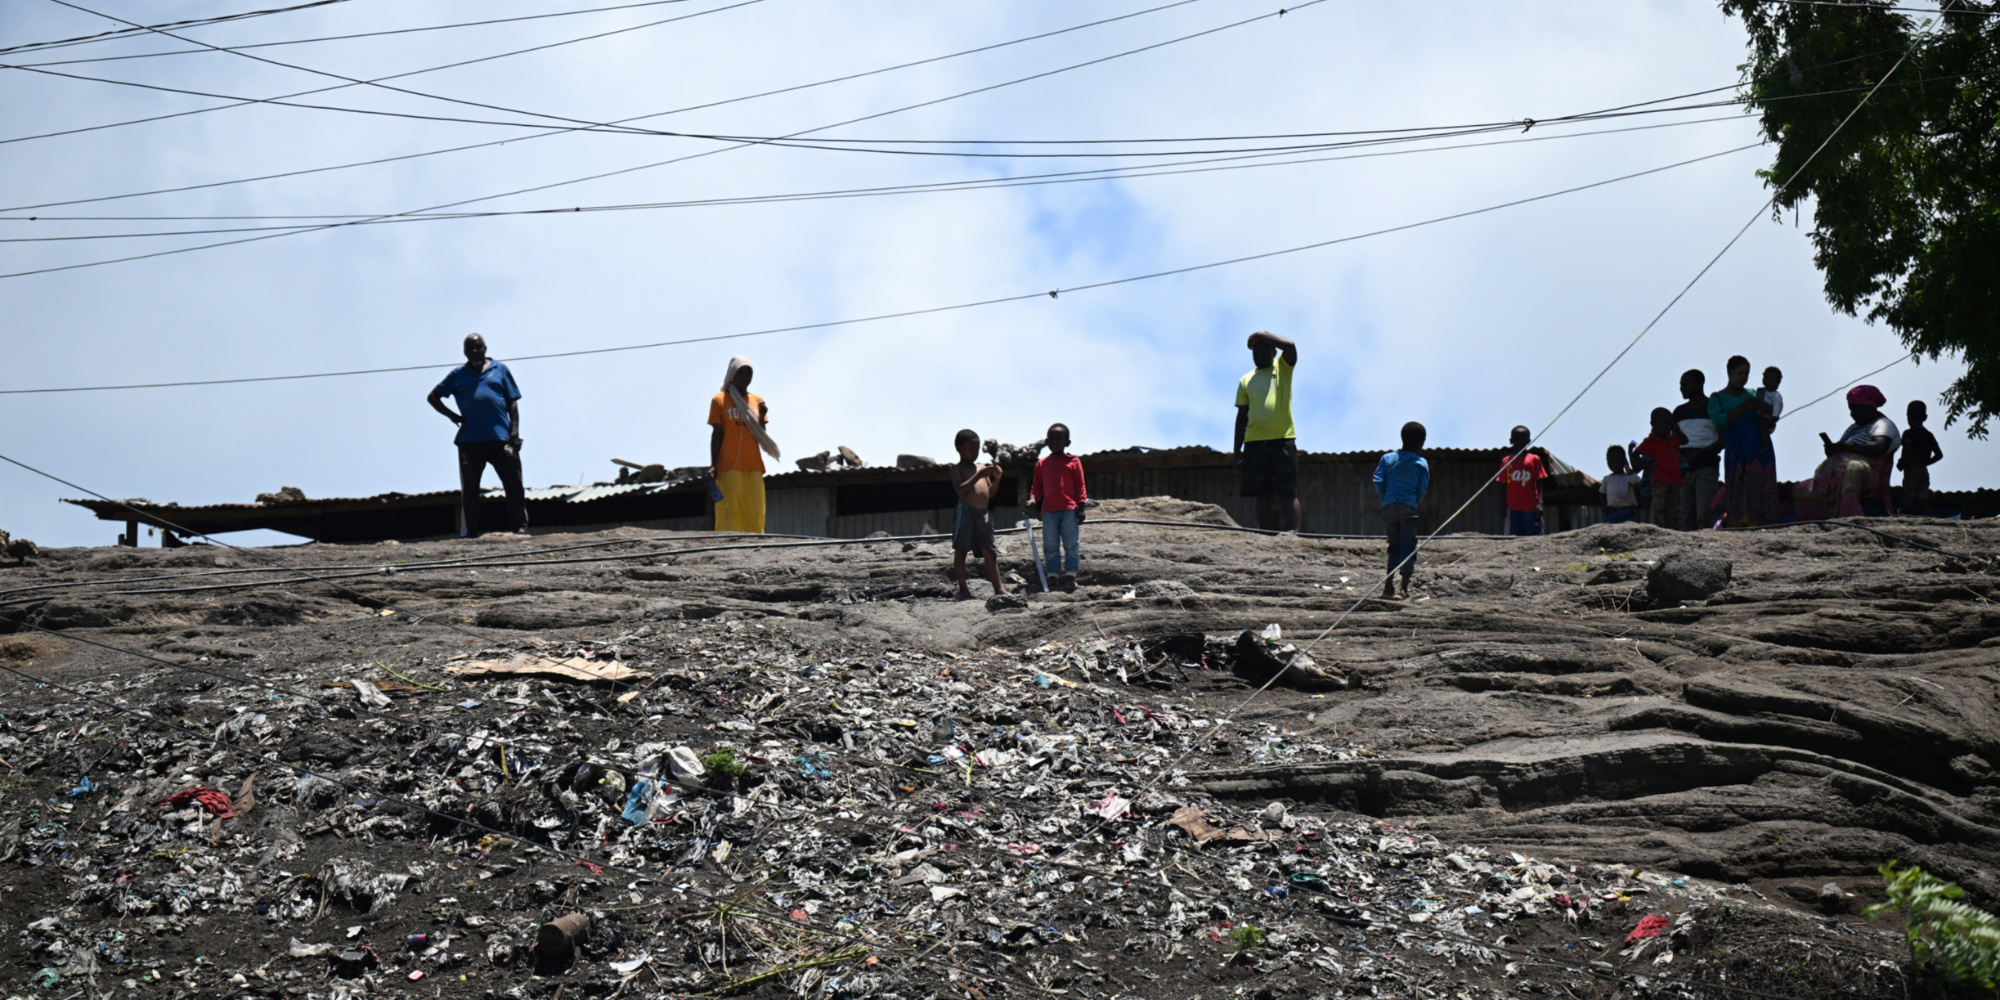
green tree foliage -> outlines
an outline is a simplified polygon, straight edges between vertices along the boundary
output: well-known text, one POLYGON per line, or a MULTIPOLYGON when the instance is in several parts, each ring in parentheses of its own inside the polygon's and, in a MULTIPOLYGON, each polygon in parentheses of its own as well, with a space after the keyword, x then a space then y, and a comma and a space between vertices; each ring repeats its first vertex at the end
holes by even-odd
POLYGON ((1956 884, 1944 881, 1916 866, 1902 867, 1893 860, 1880 868, 1886 884, 1888 901, 1868 907, 1866 913, 1871 918, 1883 912, 1902 910, 1906 923, 1906 938, 1916 970, 1946 992, 1950 982, 1977 986, 1989 996, 2000 984, 2000 919, 1960 901, 1964 890, 1956 884))
POLYGON ((1744 21, 1751 37, 1745 89, 1777 154, 1770 168, 1759 173, 1772 186, 1785 184, 1878 81, 1885 84, 1798 178, 1776 194, 1780 212, 1810 199, 1817 261, 1829 301, 1842 311, 1888 325, 1919 358, 1962 357, 1968 370, 1944 392, 1947 422, 1967 417, 1970 436, 1985 437, 1989 420, 2000 411, 2000 189, 2000 1, 1939 0, 1949 11, 1940 19, 1891 10, 1884 0, 1845 0, 1846 6, 1759 0, 1722 0, 1722 9, 1744 21))

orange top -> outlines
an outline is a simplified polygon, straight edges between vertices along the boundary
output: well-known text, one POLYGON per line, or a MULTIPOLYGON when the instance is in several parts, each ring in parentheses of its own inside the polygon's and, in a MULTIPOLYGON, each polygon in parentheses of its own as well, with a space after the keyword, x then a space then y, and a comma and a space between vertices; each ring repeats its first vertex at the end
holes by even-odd
POLYGON ((723 427, 723 436, 716 467, 717 474, 745 470, 763 473, 765 469, 756 437, 743 422, 747 419, 755 419, 755 413, 760 412, 763 398, 753 393, 744 393, 752 414, 744 414, 737 412, 727 394, 718 391, 712 399, 707 424, 723 427))

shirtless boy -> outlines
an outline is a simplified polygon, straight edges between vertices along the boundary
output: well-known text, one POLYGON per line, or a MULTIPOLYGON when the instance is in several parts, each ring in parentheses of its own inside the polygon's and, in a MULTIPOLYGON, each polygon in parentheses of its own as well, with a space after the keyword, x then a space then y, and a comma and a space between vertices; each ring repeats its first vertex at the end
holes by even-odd
POLYGON ((954 570, 958 588, 957 599, 962 601, 974 598, 968 586, 966 559, 968 551, 983 556, 986 577, 996 595, 1006 595, 999 572, 989 505, 1002 477, 998 465, 982 464, 978 460, 982 438, 974 431, 966 428, 956 434, 955 445, 960 461, 952 467, 952 484, 958 498, 953 534, 954 570))

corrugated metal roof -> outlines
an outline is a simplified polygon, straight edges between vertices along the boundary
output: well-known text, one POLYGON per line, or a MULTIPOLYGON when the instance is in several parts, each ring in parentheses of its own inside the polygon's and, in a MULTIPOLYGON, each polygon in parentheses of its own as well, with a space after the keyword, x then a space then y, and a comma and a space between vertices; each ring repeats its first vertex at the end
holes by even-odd
MULTIPOLYGON (((539 489, 530 489, 523 492, 526 500, 557 500, 576 495, 587 491, 589 487, 570 485, 558 485, 539 489)), ((501 491, 500 487, 489 487, 484 490, 485 494, 501 491)))
MULTIPOLYGON (((275 504, 237 503, 185 506, 175 503, 132 502, 130 506, 143 510, 195 512, 303 512, 337 506, 395 503, 399 506, 428 503, 455 497, 457 489, 412 493, 390 492, 367 497, 314 498, 275 504)), ((1130 448, 1092 452, 1080 456, 1087 462, 1103 465, 1144 466, 1152 462, 1204 465, 1209 461, 1226 462, 1229 454, 1201 444, 1168 448, 1130 448)), ((526 500, 561 500, 571 503, 587 503, 620 495, 681 489, 699 484, 697 479, 645 484, 555 485, 526 491, 526 500)), ((773 488, 803 484, 807 479, 834 483, 845 477, 888 477, 936 475, 948 466, 907 469, 891 466, 864 466, 856 468, 768 472, 773 488)), ((1567 485, 1596 486, 1597 480, 1550 454, 1550 473, 1567 485)), ((1302 461, 1374 461, 1383 451, 1367 450, 1340 452, 1299 452, 1302 461)), ((1435 459, 1496 457, 1503 449, 1495 448, 1426 448, 1425 454, 1435 459)), ((91 509, 107 519, 122 519, 125 512, 119 503, 92 499, 66 501, 91 509)), ((497 486, 483 490, 488 496, 501 491, 497 486)))

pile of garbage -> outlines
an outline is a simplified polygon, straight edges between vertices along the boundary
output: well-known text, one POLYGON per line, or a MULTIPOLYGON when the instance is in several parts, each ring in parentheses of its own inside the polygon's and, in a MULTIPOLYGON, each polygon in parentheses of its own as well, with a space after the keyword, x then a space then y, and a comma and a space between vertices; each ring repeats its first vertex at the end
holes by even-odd
MULTIPOLYGON (((1260 996, 1489 996, 1615 982, 1639 995, 1692 996, 1717 929, 1765 907, 1746 891, 1618 865, 1570 866, 1426 835, 1419 820, 1337 815, 1309 803, 1220 801, 1194 790, 1201 769, 1258 762, 1367 759, 1371 749, 1225 716, 1233 703, 1188 694, 1205 677, 1241 693, 1225 657, 1236 648, 1312 670, 1276 630, 1178 644, 1107 638, 965 654, 797 638, 782 622, 713 619, 464 648, 460 637, 408 644, 404 660, 231 665, 227 657, 133 670, 126 662, 46 684, 17 680, 0 726, 8 796, 0 805, 0 851, 14 952, 9 990, 55 996, 551 996, 675 996, 756 992, 817 998, 1027 995, 1178 996, 1246 990, 1260 996)), ((1841 933, 1792 916, 1791 936, 1841 933)))

